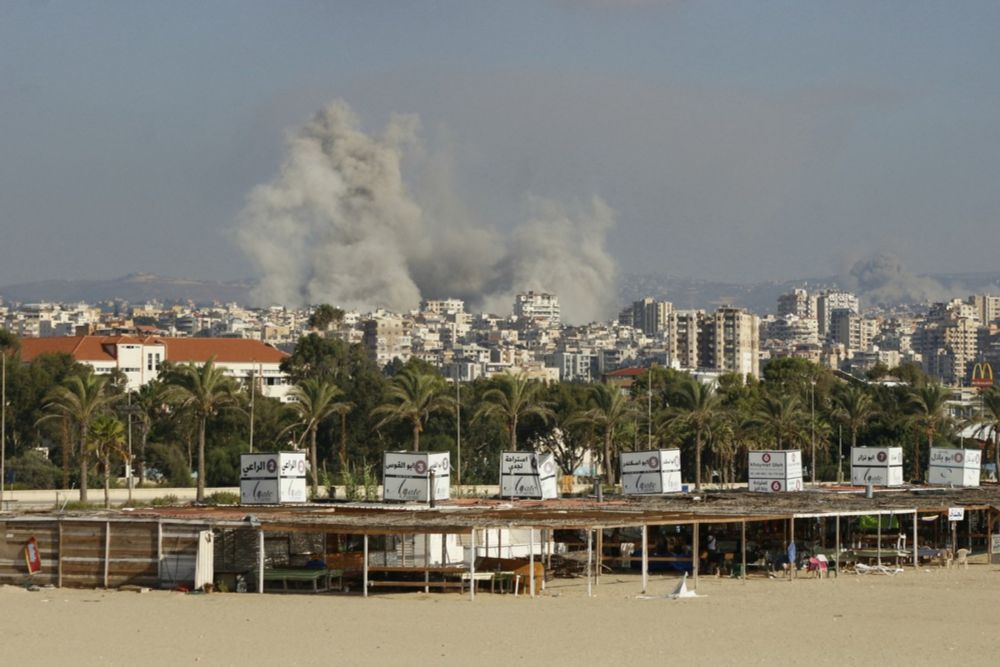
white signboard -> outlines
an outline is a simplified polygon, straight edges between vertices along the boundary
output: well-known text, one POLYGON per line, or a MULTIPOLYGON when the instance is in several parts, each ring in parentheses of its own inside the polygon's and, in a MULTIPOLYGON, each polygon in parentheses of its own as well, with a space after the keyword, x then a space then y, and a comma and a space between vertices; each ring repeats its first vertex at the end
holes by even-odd
POLYGON ((982 454, 981 450, 944 448, 931 448, 930 461, 928 472, 928 483, 932 484, 961 487, 979 487, 982 454))
POLYGON ((637 452, 622 452, 620 459, 622 486, 624 495, 650 495, 681 492, 680 449, 668 449, 637 452))
POLYGON ((553 455, 548 453, 540 454, 528 452, 503 452, 500 458, 500 496, 505 497, 513 497, 543 499, 553 499, 558 497, 558 488, 557 477, 559 470, 553 455))
POLYGON ((887 447, 883 448, 867 447, 856 447, 851 449, 851 481, 853 485, 860 486, 872 485, 889 487, 903 485, 903 456, 901 447, 887 447))
POLYGON ((901 447, 854 447, 851 451, 851 461, 852 465, 867 467, 878 467, 899 466, 903 466, 903 451, 901 447))
POLYGON ((241 454, 241 475, 240 486, 241 504, 262 504, 301 503, 307 501, 306 473, 308 469, 305 452, 280 452, 274 453, 241 454))
POLYGON ((801 452, 797 450, 765 450, 748 452, 748 489, 752 492, 776 492, 799 491, 803 490, 801 452))
POLYGON ((780 492, 803 491, 803 483, 801 477, 785 480, 775 479, 753 479, 749 480, 748 487, 749 491, 761 493, 768 492, 780 492))
POLYGON ((450 453, 386 452, 384 456, 383 479, 383 500, 428 502, 430 498, 430 476, 434 472, 434 500, 447 500, 450 496, 450 453))
POLYGON ((955 522, 964 520, 964 516, 965 512, 964 508, 960 507, 950 507, 948 511, 948 517, 949 521, 955 522))

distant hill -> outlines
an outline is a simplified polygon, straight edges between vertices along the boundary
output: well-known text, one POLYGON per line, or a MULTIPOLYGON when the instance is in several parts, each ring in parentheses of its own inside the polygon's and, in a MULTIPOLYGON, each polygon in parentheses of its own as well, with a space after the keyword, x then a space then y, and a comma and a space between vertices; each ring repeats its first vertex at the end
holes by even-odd
POLYGON ((137 303, 153 300, 169 303, 192 301, 196 304, 210 304, 216 302, 228 302, 247 303, 253 283, 249 281, 234 281, 226 282, 164 277, 146 273, 136 273, 119 278, 104 280, 51 280, 0 287, 0 297, 7 301, 28 302, 84 302, 93 303, 116 299, 137 303))
MULTIPOLYGON (((134 303, 156 300, 166 303, 189 302, 205 304, 234 302, 247 305, 254 281, 213 281, 164 277, 146 273, 137 273, 109 280, 51 280, 0 287, 0 297, 7 301, 26 302, 97 302, 119 299, 134 303)), ((647 296, 670 301, 679 309, 713 309, 726 304, 744 307, 761 314, 775 312, 778 296, 797 287, 805 287, 811 291, 837 287, 856 290, 864 299, 865 290, 851 284, 849 279, 829 277, 745 284, 719 282, 662 274, 622 274, 618 291, 620 306, 647 296)), ((934 282, 941 296, 965 297, 974 293, 1000 294, 1000 272, 941 274, 924 277, 934 282)))
MULTIPOLYGON (((672 302, 677 309, 713 309, 723 305, 740 306, 760 314, 776 312, 777 298, 795 288, 805 288, 813 292, 829 288, 853 289, 865 301, 866 290, 847 279, 832 276, 784 281, 742 284, 707 281, 663 274, 622 274, 619 286, 619 297, 622 305, 648 296, 672 302)), ((941 274, 924 276, 934 282, 940 297, 965 297, 975 293, 1000 294, 1000 272, 941 274)))

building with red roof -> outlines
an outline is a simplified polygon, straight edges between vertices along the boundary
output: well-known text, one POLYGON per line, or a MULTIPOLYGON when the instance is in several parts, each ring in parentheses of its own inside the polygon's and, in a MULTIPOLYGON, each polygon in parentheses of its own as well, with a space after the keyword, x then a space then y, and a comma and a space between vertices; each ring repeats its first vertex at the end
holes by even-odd
POLYGON ((256 377, 261 393, 285 401, 290 385, 287 375, 281 371, 280 364, 289 355, 257 340, 228 338, 181 338, 154 336, 143 337, 127 336, 69 336, 64 337, 22 338, 20 344, 21 359, 29 363, 42 354, 69 354, 75 361, 91 365, 98 374, 119 371, 127 378, 129 389, 136 389, 158 377, 162 362, 203 364, 211 359, 229 376, 244 384, 256 377))

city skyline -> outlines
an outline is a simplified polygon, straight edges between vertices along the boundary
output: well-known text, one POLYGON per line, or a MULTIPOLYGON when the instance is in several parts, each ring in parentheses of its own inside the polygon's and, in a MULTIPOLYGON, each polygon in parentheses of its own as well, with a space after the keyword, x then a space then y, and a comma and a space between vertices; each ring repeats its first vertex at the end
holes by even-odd
POLYGON ((418 8, 401 3, 271 6, 265 3, 151 6, 8 5, 0 10, 0 76, 5 124, 0 130, 0 190, 7 234, 0 256, 0 286, 50 278, 90 279, 141 271, 209 279, 260 277, 232 237, 253 188, 272 181, 282 165, 285 138, 335 99, 351 105, 365 134, 376 137, 395 112, 419 116, 414 145, 403 158, 404 180, 427 219, 457 215, 506 240, 525 220, 536 197, 576 209, 598 196, 609 210, 605 249, 620 272, 675 274, 736 283, 848 274, 857 261, 891 250, 913 274, 989 270, 993 253, 981 242, 1000 207, 993 187, 999 166, 990 150, 1000 79, 994 70, 996 5, 965 3, 963 11, 904 3, 837 5, 766 3, 751 10, 735 4, 556 2, 483 7, 459 5, 418 8))

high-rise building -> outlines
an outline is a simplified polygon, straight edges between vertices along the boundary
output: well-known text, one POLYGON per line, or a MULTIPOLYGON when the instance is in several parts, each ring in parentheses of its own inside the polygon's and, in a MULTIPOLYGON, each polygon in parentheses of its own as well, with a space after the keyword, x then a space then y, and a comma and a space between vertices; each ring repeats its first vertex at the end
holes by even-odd
POLYGON ((829 336, 830 328, 833 312, 837 310, 848 310, 854 313, 860 313, 859 302, 857 296, 848 292, 829 290, 819 295, 816 302, 816 316, 818 323, 818 332, 821 340, 829 336))
POLYGON ((516 317, 539 320, 546 320, 551 324, 560 324, 560 309, 557 295, 530 291, 526 293, 516 294, 513 313, 516 317))
POLYGON ((759 377, 759 318, 746 310, 728 306, 720 308, 713 313, 703 314, 700 321, 698 346, 699 354, 699 367, 709 369, 759 377))
POLYGON ((984 294, 982 295, 973 295, 968 298, 968 303, 975 308, 979 320, 982 325, 986 326, 997 321, 1000 317, 1000 296, 996 296, 984 294))
POLYGON ((921 355, 923 368, 928 374, 949 385, 958 386, 966 384, 972 363, 978 359, 980 336, 979 319, 971 305, 956 299, 950 302, 933 304, 926 320, 917 327, 912 338, 912 349, 921 355))
POLYGON ((635 328, 641 330, 645 335, 653 337, 663 334, 667 329, 670 315, 673 309, 672 303, 664 301, 657 301, 649 296, 641 300, 633 302, 632 309, 631 325, 635 328))
POLYGON ((815 296, 810 296, 808 292, 804 289, 799 288, 778 297, 778 316, 794 315, 799 318, 806 319, 814 319, 816 316, 816 306, 817 300, 815 296))
POLYGON ((868 319, 848 309, 838 309, 832 313, 830 329, 828 337, 833 343, 843 345, 848 352, 865 351, 869 349, 878 333, 878 324, 876 320, 868 319))
POLYGON ((669 318, 668 332, 666 336, 668 354, 674 366, 681 369, 696 370, 699 365, 698 353, 699 347, 699 321, 703 311, 692 310, 672 311, 669 318))

